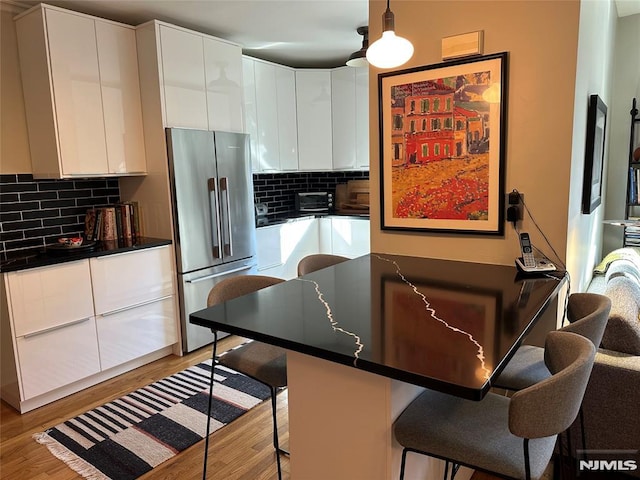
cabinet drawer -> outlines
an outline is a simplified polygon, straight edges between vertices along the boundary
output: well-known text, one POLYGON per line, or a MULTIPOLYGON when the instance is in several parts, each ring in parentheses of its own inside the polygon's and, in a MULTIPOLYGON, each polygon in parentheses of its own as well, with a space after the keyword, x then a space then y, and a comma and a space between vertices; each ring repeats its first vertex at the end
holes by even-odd
POLYGON ((10 273, 6 275, 6 285, 11 301, 11 315, 13 322, 14 336, 18 337, 90 317, 94 315, 92 298, 91 281, 88 260, 83 260, 10 273))
POLYGON ((96 333, 96 326, 94 316, 61 328, 18 338, 17 343, 18 357, 22 383, 22 399, 28 399, 69 384, 100 372, 100 366, 96 333))
POLYGON ((107 369, 173 344, 177 342, 177 327, 175 305, 175 298, 173 295, 149 304, 107 315, 97 317, 97 327, 100 349, 100 358, 103 371, 107 369))
POLYGON ((173 281, 174 271, 170 246, 125 253, 91 259, 91 276, 96 314, 101 314, 154 300, 174 293, 173 281))

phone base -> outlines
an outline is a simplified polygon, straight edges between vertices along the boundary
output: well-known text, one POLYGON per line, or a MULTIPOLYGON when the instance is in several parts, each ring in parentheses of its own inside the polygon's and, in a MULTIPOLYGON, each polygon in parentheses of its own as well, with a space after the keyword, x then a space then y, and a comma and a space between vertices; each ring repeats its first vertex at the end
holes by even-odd
POLYGON ((539 258, 535 259, 536 265, 529 267, 525 266, 522 257, 515 258, 517 268, 522 271, 528 273, 538 273, 551 272, 557 270, 554 264, 545 259, 541 259, 539 258))

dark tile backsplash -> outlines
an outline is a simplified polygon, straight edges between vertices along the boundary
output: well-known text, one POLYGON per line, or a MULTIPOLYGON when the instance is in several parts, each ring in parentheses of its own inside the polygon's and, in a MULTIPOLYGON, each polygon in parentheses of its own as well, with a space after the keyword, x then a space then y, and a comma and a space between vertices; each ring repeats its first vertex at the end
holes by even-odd
MULTIPOLYGON (((74 236, 84 232, 84 217, 88 208, 120 202, 119 179, 34 180, 32 174, 2 174, 0 178, 0 260, 30 252, 56 242, 60 236, 74 236)), ((349 171, 345 172, 301 172, 258 174, 253 175, 255 202, 267 203, 269 219, 279 218, 295 213, 294 193, 308 191, 326 191, 335 192, 336 185, 354 179, 368 179, 369 172, 349 171)))
POLYGON ((102 179, 51 180, 34 180, 31 174, 0 174, 0 242, 2 259, 24 253, 29 250, 41 248, 48 244, 56 243, 60 236, 74 236, 84 232, 84 219, 87 208, 120 202, 118 178, 102 179))
POLYGON ((268 204, 268 219, 278 218, 295 213, 295 205, 294 194, 298 192, 312 191, 327 191, 335 193, 335 189, 337 184, 357 179, 361 180, 369 178, 369 171, 346 171, 342 172, 302 172, 253 174, 255 201, 268 204))

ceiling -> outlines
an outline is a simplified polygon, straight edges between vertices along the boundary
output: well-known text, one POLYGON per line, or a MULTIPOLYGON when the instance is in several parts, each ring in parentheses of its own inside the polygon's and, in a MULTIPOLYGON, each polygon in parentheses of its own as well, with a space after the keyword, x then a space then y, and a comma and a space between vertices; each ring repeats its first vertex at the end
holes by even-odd
MULTIPOLYGON (((329 68, 343 65, 350 54, 362 47, 362 37, 355 32, 358 26, 368 25, 368 0, 51 0, 46 3, 133 25, 137 25, 152 19, 162 20, 241 44, 245 54, 298 68, 329 68)), ((619 17, 640 13, 640 0, 615 0, 619 17)), ((40 0, 14 0, 10 3, 28 6, 39 4, 40 0)), ((381 22, 381 18, 374 20, 381 22)))
MULTIPOLYGON (((244 54, 299 68, 329 68, 343 65, 351 53, 361 48, 363 37, 356 32, 358 26, 368 25, 368 0, 46 0, 45 3, 133 25, 156 19, 165 21, 242 44, 244 54)), ((29 6, 39 4, 40 0, 22 0, 11 3, 29 6)))

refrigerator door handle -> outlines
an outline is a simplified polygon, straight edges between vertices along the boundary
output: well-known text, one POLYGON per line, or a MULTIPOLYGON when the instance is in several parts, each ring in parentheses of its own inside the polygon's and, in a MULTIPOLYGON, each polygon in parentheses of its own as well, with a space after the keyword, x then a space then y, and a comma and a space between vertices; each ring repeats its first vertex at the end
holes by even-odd
POLYGON ((256 265, 248 265, 233 269, 222 272, 209 275, 190 280, 186 280, 186 283, 197 283, 202 281, 235 273, 247 270, 249 270, 256 265))
POLYGON ((209 203, 211 216, 212 244, 214 258, 221 258, 220 237, 221 239, 220 224, 220 210, 218 201, 217 186, 216 178, 209 178, 207 182, 209 194, 209 203))
POLYGON ((224 243, 224 254, 227 256, 233 256, 232 232, 230 208, 229 191, 229 181, 227 177, 220 177, 220 190, 225 194, 221 196, 223 205, 222 214, 224 223, 226 227, 226 233, 223 227, 223 238, 226 243, 224 243))

